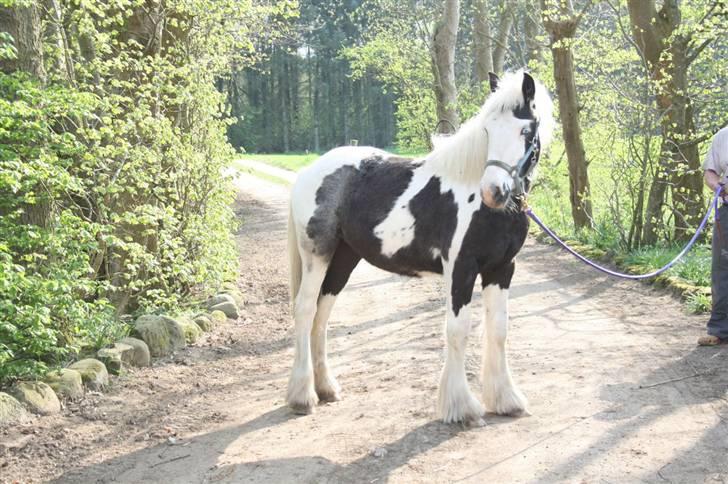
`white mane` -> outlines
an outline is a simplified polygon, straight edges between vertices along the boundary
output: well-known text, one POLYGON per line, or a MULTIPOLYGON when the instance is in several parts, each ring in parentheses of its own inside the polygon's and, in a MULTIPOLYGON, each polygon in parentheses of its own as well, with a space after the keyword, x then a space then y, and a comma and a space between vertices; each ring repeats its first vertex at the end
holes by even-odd
MULTIPOLYGON (((523 103, 522 87, 523 79, 523 70, 513 73, 508 73, 500 80, 498 89, 490 95, 478 113, 462 125, 458 131, 451 136, 439 136, 433 137, 434 150, 425 157, 425 164, 441 175, 459 181, 476 184, 482 177, 488 151, 487 135, 484 129, 486 120, 496 112, 509 113, 523 103)), ((551 141, 554 124, 552 101, 545 87, 540 82, 535 81, 536 88, 535 99, 535 110, 539 123, 539 133, 542 151, 546 148, 551 141)))

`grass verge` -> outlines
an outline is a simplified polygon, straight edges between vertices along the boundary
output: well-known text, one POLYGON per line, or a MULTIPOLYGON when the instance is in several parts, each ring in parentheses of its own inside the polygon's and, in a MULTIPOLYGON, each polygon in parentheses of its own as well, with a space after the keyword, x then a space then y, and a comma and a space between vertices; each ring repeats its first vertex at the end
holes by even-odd
POLYGON ((268 173, 245 166, 235 162, 232 162, 238 170, 243 173, 247 173, 264 180, 281 185, 290 186, 290 184, 288 180, 272 175, 268 173))
MULTIPOLYGON (((710 280, 711 266, 711 250, 709 245, 702 244, 694 247, 685 257, 669 270, 658 276, 645 282, 666 289, 682 299, 686 304, 688 311, 694 314, 701 314, 711 311, 711 284, 710 280)), ((682 250, 682 246, 663 246, 644 248, 627 253, 620 253, 613 248, 600 248, 577 236, 572 235, 561 237, 571 247, 582 255, 599 263, 611 265, 628 274, 644 274, 658 270, 668 263, 682 250)), ((557 244, 533 223, 530 231, 539 241, 553 245, 557 244)), ((605 275, 599 277, 611 277, 605 275)))

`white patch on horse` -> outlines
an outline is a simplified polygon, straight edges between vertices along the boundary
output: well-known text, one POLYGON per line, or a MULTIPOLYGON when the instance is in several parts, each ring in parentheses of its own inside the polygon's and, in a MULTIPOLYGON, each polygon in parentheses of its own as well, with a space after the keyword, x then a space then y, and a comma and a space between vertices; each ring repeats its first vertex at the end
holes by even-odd
POLYGON ((487 410, 502 415, 518 415, 527 414, 527 400, 513 382, 506 354, 506 346, 508 327, 508 289, 502 289, 497 285, 488 285, 483 289, 482 296, 484 311, 485 329, 483 335, 483 354, 481 383, 483 391, 483 401, 487 410))
POLYGON ((414 170, 412 179, 408 187, 396 201, 392 209, 384 220, 374 228, 373 234, 381 240, 381 253, 387 257, 391 257, 400 250, 408 246, 413 242, 415 235, 415 219, 409 208, 409 201, 424 188, 433 174, 420 168, 414 170))

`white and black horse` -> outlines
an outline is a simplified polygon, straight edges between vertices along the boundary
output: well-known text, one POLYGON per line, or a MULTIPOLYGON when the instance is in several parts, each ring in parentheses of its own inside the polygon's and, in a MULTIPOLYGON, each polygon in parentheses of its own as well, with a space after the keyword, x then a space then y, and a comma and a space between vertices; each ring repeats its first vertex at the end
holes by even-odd
POLYGON ((469 309, 476 276, 481 275, 485 323, 482 374, 483 401, 487 410, 500 414, 516 415, 526 412, 526 399, 512 382, 505 351, 508 320, 508 290, 514 271, 514 259, 526 239, 528 222, 520 207, 542 148, 548 143, 553 125, 552 103, 545 88, 524 71, 506 75, 501 82, 493 75, 490 95, 479 113, 448 138, 438 140, 435 150, 421 160, 405 160, 371 147, 341 147, 328 152, 300 174, 292 189, 288 232, 291 269, 291 291, 295 324, 295 358, 287 392, 287 404, 298 413, 310 413, 318 401, 334 401, 340 399, 340 389, 326 362, 326 327, 334 302, 361 258, 386 271, 411 276, 435 273, 444 275, 447 289, 446 359, 440 382, 438 409, 444 422, 481 422, 485 409, 471 392, 466 377, 464 352, 470 327, 469 309))

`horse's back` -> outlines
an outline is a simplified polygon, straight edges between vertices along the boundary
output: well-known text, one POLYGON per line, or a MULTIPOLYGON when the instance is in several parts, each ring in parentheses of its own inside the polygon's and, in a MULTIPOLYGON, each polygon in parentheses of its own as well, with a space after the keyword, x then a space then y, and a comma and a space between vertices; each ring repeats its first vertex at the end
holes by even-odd
POLYGON ((376 157, 388 157, 390 153, 374 147, 360 146, 346 146, 332 149, 324 154, 299 173, 291 191, 291 210, 292 220, 298 230, 304 234, 317 246, 315 251, 323 255, 332 250, 329 244, 334 244, 334 231, 338 230, 338 222, 335 213, 341 205, 349 187, 349 182, 354 176, 362 161, 376 157))

